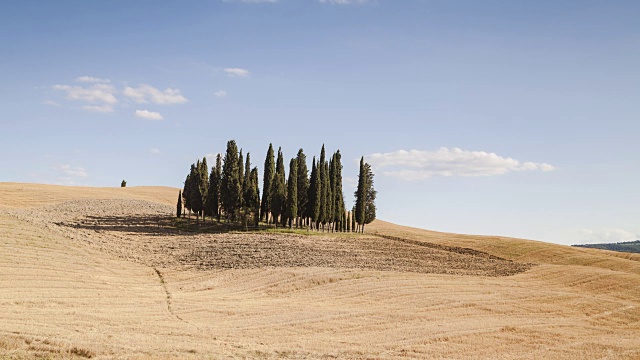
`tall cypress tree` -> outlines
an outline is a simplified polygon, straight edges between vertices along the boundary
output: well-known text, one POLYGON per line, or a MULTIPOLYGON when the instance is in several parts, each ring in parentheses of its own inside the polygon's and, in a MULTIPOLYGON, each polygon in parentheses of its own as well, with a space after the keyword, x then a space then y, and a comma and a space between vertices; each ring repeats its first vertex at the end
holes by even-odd
POLYGON ((290 167, 288 180, 287 185, 288 185, 287 198, 287 218, 289 222, 289 227, 292 228, 293 224, 296 219, 298 215, 298 208, 297 210, 298 198, 297 191, 298 187, 297 182, 298 172, 298 168, 297 159, 293 158, 290 162, 290 167))
POLYGON ((250 199, 251 199, 250 203, 252 207, 254 214, 254 225, 257 226, 259 225, 260 207, 260 192, 258 182, 259 182, 258 177, 258 168, 254 167, 250 173, 250 183, 252 189, 250 199))
POLYGON ((243 198, 244 192, 244 182, 245 178, 244 173, 244 166, 245 166, 244 162, 243 153, 242 149, 240 149, 238 157, 238 174, 241 191, 240 192, 241 196, 240 197, 240 207, 244 206, 244 202, 243 198))
POLYGON ((176 214, 177 218, 180 218, 182 213, 182 190, 179 190, 179 194, 177 202, 176 214))
POLYGON ((284 213, 286 197, 285 176, 284 162, 281 148, 279 148, 277 158, 275 175, 270 193, 271 208, 270 209, 273 217, 273 221, 277 228, 278 218, 281 214, 284 221, 284 213))
POLYGON ((190 174, 191 184, 191 188, 189 192, 191 208, 196 216, 196 218, 199 222, 199 217, 200 213, 203 209, 202 186, 202 175, 201 177, 202 165, 199 159, 194 168, 194 173, 190 174))
POLYGON ((209 175, 207 162, 206 155, 200 163, 199 176, 199 180, 198 185, 201 198, 201 202, 200 213, 202 213, 203 221, 205 220, 204 213, 209 185, 209 175))
POLYGON ((273 181, 275 174, 275 169, 274 152, 272 144, 270 142, 265 161, 264 166, 263 187, 262 191, 263 191, 262 197, 261 208, 261 219, 264 219, 268 224, 269 216, 269 212, 271 208, 270 196, 271 190, 271 185, 273 181))
POLYGON ((342 172, 341 155, 339 150, 333 155, 334 175, 333 173, 334 184, 332 189, 333 197, 334 197, 333 201, 335 212, 336 221, 338 221, 344 227, 343 218, 343 212, 345 212, 344 208, 345 208, 342 184, 342 172))
MULTIPOLYGON (((333 198, 331 190, 329 166, 329 162, 325 162, 324 167, 324 175, 323 194, 325 206, 323 217, 323 232, 324 230, 325 224, 329 223, 329 226, 333 219, 333 211, 332 202, 333 198)), ((329 231, 329 229, 326 230, 329 231)))
POLYGON ((313 157, 309 193, 309 211, 308 215, 313 223, 317 231, 320 220, 320 206, 321 188, 319 184, 318 167, 316 164, 316 160, 315 156, 313 157))
POLYGON ((220 154, 217 154, 216 162, 216 166, 212 166, 211 171, 209 177, 209 185, 206 198, 204 211, 206 216, 217 217, 219 222, 219 201, 220 183, 221 159, 220 154))
POLYGON ((189 212, 189 217, 190 219, 191 209, 191 198, 190 194, 191 188, 191 175, 195 172, 194 168, 195 164, 192 164, 191 167, 190 171, 185 180, 182 195, 183 193, 184 201, 184 206, 189 212))
POLYGON ((189 216, 190 218, 192 210, 195 213, 197 218, 202 206, 202 198, 199 185, 200 181, 200 176, 199 171, 201 168, 201 166, 199 159, 196 164, 192 164, 189 176, 188 177, 188 184, 186 193, 187 195, 186 199, 189 206, 189 216))
POLYGON ((358 179, 358 185, 357 189, 355 193, 356 200, 355 211, 355 219, 357 223, 361 226, 361 231, 364 232, 365 215, 366 201, 367 177, 367 173, 365 167, 364 160, 362 156, 360 163, 360 169, 358 179))
MULTIPOLYGON (((253 184, 251 184, 251 180, 250 153, 247 153, 246 157, 246 161, 244 165, 244 169, 243 192, 243 206, 247 207, 252 209, 252 199, 248 199, 253 196, 253 184)), ((259 204, 259 199, 258 202, 259 204)))
POLYGON ((245 167, 244 171, 243 190, 243 201, 247 202, 246 201, 244 194, 248 191, 250 191, 251 185, 250 186, 251 166, 250 155, 249 151, 246 155, 245 167))
POLYGON ((376 209, 375 200, 378 192, 374 188, 374 175, 371 166, 367 163, 365 163, 365 172, 367 175, 367 180, 365 192, 365 217, 363 226, 372 222, 376 217, 376 209))
POLYGON ((352 208, 351 215, 351 232, 356 232, 356 219, 355 221, 356 216, 355 215, 356 211, 355 204, 352 208))
POLYGON ((234 140, 230 140, 227 144, 227 148, 224 159, 222 170, 221 193, 222 207, 224 209, 226 218, 235 221, 238 210, 240 206, 241 194, 242 189, 240 183, 238 161, 238 151, 237 146, 234 140))
POLYGON ((318 199, 320 208, 319 218, 318 218, 317 222, 322 223, 324 232, 324 224, 326 223, 327 207, 327 179, 328 175, 326 174, 325 165, 325 147, 323 143, 321 150, 320 158, 317 165, 318 177, 318 181, 319 195, 318 199))
MULTIPOLYGON (((310 184, 309 181, 309 175, 307 166, 306 161, 306 156, 303 151, 303 149, 299 149, 296 159, 297 163, 297 209, 298 213, 297 215, 300 222, 304 217, 308 217, 307 212, 308 214, 307 208, 309 201, 308 193, 310 184)), ((300 226, 299 222, 297 225, 300 226)))
POLYGON ((214 180, 215 178, 215 184, 211 184, 212 188, 214 192, 213 197, 213 202, 212 207, 213 211, 213 215, 216 216, 218 222, 220 222, 221 212, 220 210, 221 206, 221 197, 220 197, 222 177, 222 157, 219 152, 216 157, 215 175, 214 180))

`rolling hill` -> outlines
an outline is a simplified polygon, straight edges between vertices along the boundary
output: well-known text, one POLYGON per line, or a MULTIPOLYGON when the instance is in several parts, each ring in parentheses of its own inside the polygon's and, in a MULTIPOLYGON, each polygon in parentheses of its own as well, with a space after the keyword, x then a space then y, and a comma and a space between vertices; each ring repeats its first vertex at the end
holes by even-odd
POLYGON ((93 188, 30 184, 0 183, 0 357, 19 358, 228 358, 530 358, 561 359, 640 358, 640 255, 572 247, 512 238, 441 233, 396 225, 378 220, 368 226, 368 234, 295 234, 273 233, 193 234, 166 225, 173 213, 178 189, 163 187, 93 188))

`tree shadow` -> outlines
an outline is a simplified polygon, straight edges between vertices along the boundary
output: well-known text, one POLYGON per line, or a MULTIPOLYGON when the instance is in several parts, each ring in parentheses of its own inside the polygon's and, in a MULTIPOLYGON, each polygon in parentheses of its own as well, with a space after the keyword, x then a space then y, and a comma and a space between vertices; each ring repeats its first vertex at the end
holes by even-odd
POLYGON ((228 222, 207 219, 206 221, 183 218, 178 218, 160 215, 130 215, 126 216, 86 216, 83 218, 71 221, 56 222, 57 225, 76 229, 97 231, 98 232, 117 232, 141 234, 151 236, 164 236, 171 235, 182 236, 192 234, 241 232, 250 231, 264 231, 269 229, 273 229, 273 226, 262 224, 255 226, 250 226, 238 223, 228 222))

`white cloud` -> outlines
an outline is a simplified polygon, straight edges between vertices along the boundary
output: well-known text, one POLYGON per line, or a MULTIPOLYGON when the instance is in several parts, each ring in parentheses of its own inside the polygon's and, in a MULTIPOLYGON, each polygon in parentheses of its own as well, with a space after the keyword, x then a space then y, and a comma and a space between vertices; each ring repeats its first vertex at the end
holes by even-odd
POLYGON ((114 109, 109 105, 85 105, 87 106, 83 106, 83 109, 91 112, 104 113, 109 113, 114 111, 114 109))
POLYGON ((160 154, 162 152, 159 149, 155 148, 151 148, 149 151, 151 154, 156 155, 160 154))
POLYGON ((152 112, 145 109, 146 110, 137 110, 136 109, 135 114, 137 117, 149 120, 162 120, 163 118, 161 114, 157 112, 152 112))
POLYGON ((99 78, 95 77, 87 76, 82 76, 75 79, 76 82, 95 83, 109 83, 112 82, 108 79, 99 78))
POLYGON ((46 99, 48 100, 43 101, 43 104, 46 105, 57 107, 61 107, 61 105, 56 102, 52 100, 46 99))
POLYGON ((632 241, 636 240, 640 238, 637 234, 634 234, 625 230, 621 229, 601 228, 603 229, 583 229, 581 232, 584 239, 582 243, 586 244, 597 243, 614 243, 619 242, 632 241))
POLYGON ((407 180, 418 180, 436 176, 487 176, 500 175, 514 171, 551 171, 555 169, 552 165, 544 163, 521 162, 512 158, 506 158, 493 153, 481 151, 468 151, 456 148, 443 147, 436 151, 404 150, 387 153, 377 153, 366 156, 366 161, 376 168, 387 168, 388 170, 382 172, 383 175, 397 177, 407 180))
POLYGON ((161 91, 147 84, 140 84, 137 88, 125 87, 123 94, 138 103, 146 103, 150 102, 163 105, 176 104, 184 103, 189 101, 183 96, 182 97, 180 90, 168 88, 163 91, 161 91))
POLYGON ((328 3, 341 5, 356 4, 361 4, 369 2, 369 0, 319 0, 320 3, 328 3))
POLYGON ((66 176, 67 178, 70 177, 79 177, 84 178, 88 177, 87 171, 82 167, 77 166, 73 166, 66 164, 56 164, 55 166, 54 164, 54 169, 60 172, 66 176))
POLYGON ((215 96, 219 98, 225 97, 227 96, 227 92, 223 90, 219 90, 214 93, 215 96))
POLYGON ((240 68, 226 68, 222 70, 230 77, 236 77, 245 78, 250 76, 252 74, 248 70, 240 68))
POLYGON ((116 91, 113 86, 106 84, 96 84, 89 87, 62 85, 54 85, 52 89, 66 92, 66 95, 68 99, 88 102, 93 103, 99 102, 107 104, 114 104, 118 102, 117 98, 115 96, 116 91))

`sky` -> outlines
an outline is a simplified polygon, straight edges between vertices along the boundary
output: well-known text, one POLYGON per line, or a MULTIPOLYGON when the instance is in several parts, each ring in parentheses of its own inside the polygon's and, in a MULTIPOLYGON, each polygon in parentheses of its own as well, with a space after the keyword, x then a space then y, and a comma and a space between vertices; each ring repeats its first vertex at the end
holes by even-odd
POLYGON ((352 204, 360 156, 374 168, 379 219, 444 232, 511 236, 564 244, 629 241, 640 237, 640 1, 498 1, 358 0, 30 1, 4 0, 0 17, 0 181, 117 187, 124 178, 129 186, 157 185, 181 187, 192 162, 224 151, 228 140, 234 139, 261 172, 269 142, 283 150, 286 162, 303 147, 310 163, 324 143, 328 153, 341 150, 346 204, 352 204))

